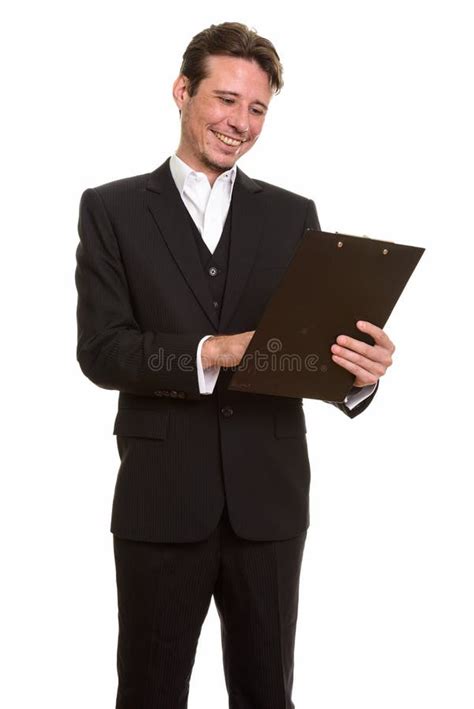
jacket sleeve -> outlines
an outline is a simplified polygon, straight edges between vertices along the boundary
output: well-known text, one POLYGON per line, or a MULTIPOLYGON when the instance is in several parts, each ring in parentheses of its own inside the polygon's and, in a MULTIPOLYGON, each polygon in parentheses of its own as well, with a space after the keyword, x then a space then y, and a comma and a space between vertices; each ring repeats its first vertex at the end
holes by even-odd
POLYGON ((77 359, 84 374, 99 387, 144 396, 170 396, 191 399, 200 399, 196 363, 196 354, 198 343, 206 333, 202 332, 187 334, 142 331, 134 316, 125 272, 116 236, 99 192, 91 187, 83 193, 80 201, 78 229, 80 241, 76 251, 77 325, 77 359))
MULTIPOLYGON (((378 389, 379 383, 378 381, 377 384, 373 392, 366 398, 357 405, 351 409, 343 402, 324 401, 335 406, 348 416, 354 418, 364 411, 372 401, 378 389)), ((305 229, 310 228, 317 230, 321 230, 318 216, 315 204, 313 200, 308 200, 308 207, 305 222, 305 229)))

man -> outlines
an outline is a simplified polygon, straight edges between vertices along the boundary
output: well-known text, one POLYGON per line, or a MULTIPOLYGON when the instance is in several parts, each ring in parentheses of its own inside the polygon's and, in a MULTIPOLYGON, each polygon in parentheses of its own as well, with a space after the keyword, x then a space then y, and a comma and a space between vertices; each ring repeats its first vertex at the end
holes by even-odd
MULTIPOLYGON (((83 192, 80 209, 76 280, 78 292, 78 360, 83 371, 97 386, 120 391, 114 430, 121 460, 115 490, 111 522, 116 566, 119 616, 117 709, 175 709, 186 707, 197 642, 212 596, 220 616, 226 685, 232 709, 274 709, 294 706, 291 698, 299 577, 309 515, 310 475, 302 400, 227 390, 232 370, 241 360, 269 298, 306 227, 319 228, 314 201, 245 175, 235 164, 258 140, 273 95, 282 88, 282 68, 273 44, 239 23, 224 23, 197 34, 187 48, 172 92, 181 116, 181 139, 176 153, 153 172, 109 183, 83 192)), ((372 400, 380 378, 390 364, 394 347, 384 331, 367 322, 360 327, 374 338, 374 346, 341 335, 333 348, 333 359, 355 375, 354 387, 344 403, 335 405, 352 418, 362 412, 372 400)))

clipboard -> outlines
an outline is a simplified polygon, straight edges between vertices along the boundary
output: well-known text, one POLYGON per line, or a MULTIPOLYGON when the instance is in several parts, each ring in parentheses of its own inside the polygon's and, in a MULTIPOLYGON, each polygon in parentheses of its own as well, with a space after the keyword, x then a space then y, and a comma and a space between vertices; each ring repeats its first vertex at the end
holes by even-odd
POLYGON ((383 328, 425 250, 421 247, 406 245, 364 237, 321 231, 309 228, 304 233, 283 276, 269 301, 241 362, 235 369, 228 388, 236 391, 291 397, 321 399, 328 401, 342 402, 352 387, 355 376, 333 361, 330 346, 334 344, 338 335, 344 334, 374 345, 373 338, 356 327, 357 320, 365 320, 383 328))

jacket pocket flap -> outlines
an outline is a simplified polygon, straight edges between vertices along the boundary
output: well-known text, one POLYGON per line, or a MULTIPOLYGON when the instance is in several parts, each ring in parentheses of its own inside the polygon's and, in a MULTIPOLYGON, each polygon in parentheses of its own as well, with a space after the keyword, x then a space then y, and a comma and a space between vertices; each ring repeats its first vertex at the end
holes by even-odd
POLYGON ((169 418, 169 412, 133 409, 119 409, 115 420, 113 432, 114 435, 159 439, 165 439, 167 435, 169 418))

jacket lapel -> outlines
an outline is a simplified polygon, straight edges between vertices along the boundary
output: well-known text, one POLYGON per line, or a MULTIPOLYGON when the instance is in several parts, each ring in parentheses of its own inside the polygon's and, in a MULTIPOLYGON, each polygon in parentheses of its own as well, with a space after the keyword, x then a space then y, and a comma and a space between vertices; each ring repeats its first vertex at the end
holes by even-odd
POLYGON ((213 304, 206 276, 202 267, 194 237, 184 206, 170 171, 169 158, 149 176, 146 185, 149 198, 148 207, 159 230, 166 243, 171 254, 215 331, 224 330, 236 308, 255 258, 262 231, 263 214, 258 194, 263 189, 238 168, 233 189, 232 201, 231 239, 227 279, 220 323, 213 304))
POLYGON ((230 250, 226 285, 221 314, 220 325, 221 331, 225 331, 229 324, 245 288, 247 280, 256 256, 263 229, 262 187, 252 180, 238 168, 232 195, 232 212, 230 250))
POLYGON ((218 318, 213 305, 207 281, 202 266, 192 230, 184 206, 169 169, 169 158, 162 165, 149 176, 146 187, 149 195, 148 205, 157 226, 172 256, 215 331, 218 327, 218 318))

